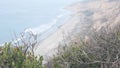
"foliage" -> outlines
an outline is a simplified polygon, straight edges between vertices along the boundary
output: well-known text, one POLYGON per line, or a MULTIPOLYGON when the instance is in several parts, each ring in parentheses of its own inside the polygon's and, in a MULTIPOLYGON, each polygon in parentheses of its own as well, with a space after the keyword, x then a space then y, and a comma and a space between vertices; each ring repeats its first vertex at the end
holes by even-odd
POLYGON ((10 43, 5 43, 5 45, 4 46, 0 48, 0 67, 3 68, 43 68, 42 65, 43 57, 42 56, 39 58, 35 57, 31 52, 24 53, 23 51, 24 47, 20 46, 14 46, 10 43))
POLYGON ((111 66, 113 66, 113 64, 110 64, 120 60, 120 33, 119 29, 115 29, 114 31, 109 29, 110 28, 106 28, 98 32, 94 31, 96 30, 91 31, 91 33, 88 37, 86 40, 86 38, 82 38, 82 40, 78 41, 79 40, 78 37, 80 37, 79 35, 77 38, 77 43, 76 40, 70 40, 72 41, 68 43, 70 44, 60 45, 60 47, 58 48, 58 52, 51 61, 50 59, 49 62, 49 63, 53 64, 49 67, 48 68, 76 68, 100 68, 102 63, 106 63, 107 64, 113 68, 116 68, 111 66))

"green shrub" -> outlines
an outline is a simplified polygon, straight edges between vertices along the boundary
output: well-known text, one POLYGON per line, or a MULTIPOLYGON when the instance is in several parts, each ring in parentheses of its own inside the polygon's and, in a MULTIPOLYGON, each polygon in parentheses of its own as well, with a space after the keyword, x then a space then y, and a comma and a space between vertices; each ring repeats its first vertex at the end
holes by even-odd
POLYGON ((43 68, 42 65, 43 58, 41 55, 40 58, 35 57, 33 53, 32 55, 32 53, 28 51, 25 53, 24 52, 24 47, 20 46, 14 46, 10 43, 5 43, 5 45, 0 47, 0 68, 43 68))

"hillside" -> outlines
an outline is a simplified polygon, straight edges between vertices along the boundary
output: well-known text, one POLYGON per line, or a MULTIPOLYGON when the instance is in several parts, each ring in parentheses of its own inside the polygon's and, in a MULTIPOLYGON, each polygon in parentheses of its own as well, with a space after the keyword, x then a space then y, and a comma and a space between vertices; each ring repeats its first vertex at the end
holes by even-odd
POLYGON ((120 0, 112 0, 114 1, 110 0, 98 0, 98 1, 82 2, 71 5, 65 8, 73 12, 72 16, 74 16, 80 19, 77 20, 81 20, 80 21, 76 27, 77 32, 80 33, 85 34, 89 32, 88 30, 93 30, 93 29, 97 31, 101 30, 103 28, 110 27, 108 28, 113 28, 117 26, 119 23, 120 25, 120 18, 119 20, 120 16, 120 0))
POLYGON ((83 38, 87 38, 85 37, 90 35, 92 30, 97 31, 95 32, 99 32, 104 28, 109 28, 109 30, 114 30, 115 27, 120 25, 120 0, 97 0, 97 1, 81 2, 76 3, 66 7, 64 8, 72 12, 73 13, 69 16, 71 16, 66 23, 62 26, 54 33, 42 42, 38 44, 40 45, 37 47, 36 47, 35 51, 35 55, 51 56, 57 51, 54 49, 57 49, 59 45, 60 42, 62 42, 62 40, 66 39, 69 35, 70 37, 75 36, 81 36, 83 38))

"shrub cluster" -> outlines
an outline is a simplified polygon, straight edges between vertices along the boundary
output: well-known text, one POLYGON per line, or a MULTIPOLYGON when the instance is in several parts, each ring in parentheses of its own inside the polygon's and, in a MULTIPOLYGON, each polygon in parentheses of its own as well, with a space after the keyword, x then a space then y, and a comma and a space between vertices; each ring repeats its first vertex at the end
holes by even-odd
POLYGON ((25 53, 24 51, 24 47, 20 46, 14 46, 10 43, 5 43, 3 47, 2 45, 0 48, 0 68, 43 68, 42 65, 43 58, 41 55, 40 58, 35 57, 32 53, 28 51, 28 52, 25 53))
POLYGON ((48 68, 101 68, 103 63, 105 67, 110 68, 108 67, 113 68, 120 68, 116 66, 119 66, 120 60, 120 33, 119 29, 111 30, 108 28, 104 28, 106 29, 101 30, 98 32, 97 32, 93 30, 91 31, 91 35, 89 35, 86 39, 86 37, 81 39, 81 41, 78 37, 80 37, 78 34, 77 39, 78 40, 70 40, 72 41, 67 44, 64 44, 64 47, 62 43, 58 49, 58 50, 57 54, 53 57, 55 58, 48 60, 47 66, 48 65, 49 65, 48 68), (114 67, 115 66, 117 67, 114 67))

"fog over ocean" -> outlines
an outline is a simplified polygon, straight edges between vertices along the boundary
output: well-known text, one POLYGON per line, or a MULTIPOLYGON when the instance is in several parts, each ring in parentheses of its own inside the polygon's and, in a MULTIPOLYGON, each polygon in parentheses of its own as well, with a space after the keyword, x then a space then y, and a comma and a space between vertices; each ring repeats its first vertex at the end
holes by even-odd
POLYGON ((21 32, 26 31, 33 30, 33 32, 38 33, 38 34, 43 32, 52 28, 53 25, 57 25, 58 26, 57 24, 59 23, 59 24, 64 22, 66 18, 69 14, 69 12, 63 9, 66 6, 70 4, 74 3, 78 1, 82 1, 80 0, 1 0, 0 5, 0 30, 1 34, 0 35, 0 43, 6 42, 8 41, 12 41, 10 40, 14 37, 14 33, 19 34, 21 32))

